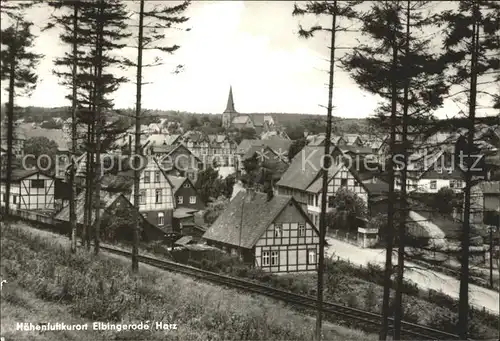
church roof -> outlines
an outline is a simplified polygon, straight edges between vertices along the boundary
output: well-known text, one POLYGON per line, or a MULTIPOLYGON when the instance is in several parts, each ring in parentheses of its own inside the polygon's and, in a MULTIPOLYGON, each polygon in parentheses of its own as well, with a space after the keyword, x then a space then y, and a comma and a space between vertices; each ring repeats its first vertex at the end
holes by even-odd
POLYGON ((232 90, 232 86, 231 85, 229 92, 229 94, 226 108, 224 112, 225 113, 236 113, 235 107, 234 106, 234 102, 232 90))

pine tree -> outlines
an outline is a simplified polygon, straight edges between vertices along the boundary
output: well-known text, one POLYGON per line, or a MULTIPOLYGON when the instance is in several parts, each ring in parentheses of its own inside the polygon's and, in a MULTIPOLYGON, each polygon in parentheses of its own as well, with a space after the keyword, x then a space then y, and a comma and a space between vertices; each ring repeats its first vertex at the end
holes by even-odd
MULTIPOLYGON (((487 85, 498 79, 500 71, 500 42, 498 38, 500 34, 500 4, 496 1, 477 1, 470 0, 458 2, 458 9, 447 11, 440 16, 440 22, 445 31, 444 47, 446 52, 443 58, 448 64, 451 75, 449 79, 451 84, 463 87, 466 91, 461 91, 456 95, 466 94, 468 103, 468 125, 467 142, 463 151, 466 156, 471 155, 475 147, 475 130, 478 93, 487 85)), ((465 173, 464 204, 464 212, 463 227, 461 233, 461 264, 459 302, 458 334, 461 339, 467 339, 468 329, 469 301, 469 252, 470 230, 471 188, 476 179, 472 167, 474 157, 466 157, 463 166, 465 173)))
MULTIPOLYGON (((317 31, 325 31, 330 33, 329 85, 328 91, 327 120, 324 155, 330 155, 330 147, 332 127, 332 116, 334 77, 335 64, 336 36, 338 32, 344 32, 349 30, 345 26, 340 24, 341 19, 354 19, 356 14, 353 8, 361 2, 359 1, 340 1, 334 0, 332 3, 326 2, 313 1, 306 4, 303 8, 296 5, 294 7, 293 15, 298 15, 302 16, 308 14, 318 16, 327 15, 331 17, 331 27, 314 26, 308 29, 304 29, 301 25, 299 31, 299 36, 303 38, 312 38, 317 31)), ((318 305, 317 309, 316 330, 316 339, 321 341, 322 319, 323 289, 324 255, 324 246, 326 230, 326 209, 328 181, 328 170, 330 166, 330 159, 326 157, 323 170, 322 177, 323 182, 322 187, 321 204, 320 227, 320 243, 319 250, 317 299, 318 305)))
MULTIPOLYGON (((140 127, 142 112, 142 88, 145 83, 143 83, 143 68, 157 66, 162 64, 161 60, 158 56, 151 64, 145 64, 143 56, 146 50, 156 50, 165 53, 174 53, 179 47, 178 45, 166 46, 161 43, 164 39, 166 34, 161 32, 173 28, 179 24, 185 23, 188 18, 181 15, 188 7, 190 2, 186 1, 178 5, 171 6, 154 4, 152 8, 146 9, 144 0, 140 0, 140 7, 138 15, 137 58, 135 62, 128 60, 127 65, 137 68, 136 79, 136 99, 135 122, 135 154, 134 161, 138 162, 141 151, 141 147, 140 138, 141 134, 140 127)), ((141 220, 137 219, 134 233, 132 255, 132 271, 138 272, 138 251, 139 235, 141 227, 141 220)), ((134 207, 139 211, 140 199, 139 187, 140 175, 139 166, 136 162, 134 174, 134 207)))
POLYGON ((77 243, 76 199, 76 185, 75 180, 77 148, 78 143, 77 128, 77 113, 79 104, 77 95, 78 91, 78 71, 80 59, 79 48, 79 44, 82 40, 79 41, 79 9, 86 4, 81 1, 53 1, 48 4, 55 9, 63 11, 60 15, 52 14, 50 24, 44 29, 49 29, 56 26, 62 28, 63 31, 60 36, 61 41, 71 47, 71 52, 66 54, 62 57, 55 60, 55 65, 67 67, 70 71, 53 71, 62 80, 62 84, 68 86, 71 90, 71 94, 67 96, 71 101, 71 164, 69 170, 70 198, 69 203, 71 235, 70 233, 71 245, 71 251, 76 253, 77 243))
POLYGON ((1 43, 5 48, 0 57, 1 63, 1 80, 8 80, 7 90, 8 94, 7 115, 7 153, 6 174, 5 215, 9 217, 10 211, 10 196, 13 162, 14 119, 14 111, 15 107, 14 103, 16 96, 30 95, 36 86, 38 78, 35 72, 38 62, 42 56, 31 51, 34 45, 34 36, 31 31, 32 23, 22 19, 22 12, 13 13, 16 9, 10 8, 9 16, 13 17, 11 25, 1 31, 1 43))
POLYGON ((406 234, 407 213, 408 209, 406 187, 406 178, 408 155, 415 147, 411 142, 418 134, 422 134, 425 127, 422 123, 429 124, 433 119, 427 115, 442 104, 444 95, 448 89, 442 75, 444 66, 429 50, 430 40, 417 35, 412 28, 423 29, 430 23, 423 15, 422 11, 426 8, 428 2, 388 2, 378 1, 372 3, 371 10, 363 15, 363 33, 370 39, 369 43, 361 45, 346 58, 343 63, 344 67, 351 72, 352 76, 361 87, 390 101, 390 105, 383 105, 378 112, 378 124, 390 129, 390 156, 388 160, 389 188, 388 222, 384 293, 382 312, 383 318, 380 339, 387 339, 392 268, 392 259, 396 206, 396 200, 401 204, 399 208, 401 212, 397 237, 398 245, 398 266, 395 320, 395 338, 400 338, 401 306, 401 287, 403 278, 406 234), (397 194, 394 185, 396 160, 401 166, 399 172, 402 178, 402 190, 397 194), (413 128, 413 138, 408 140, 409 128, 413 128), (402 160, 395 159, 398 155, 402 155, 402 160), (387 120, 386 112, 390 112, 390 116, 387 120))
POLYGON ((89 35, 95 39, 95 45, 90 48, 89 59, 93 69, 91 76, 92 87, 94 91, 92 100, 93 130, 93 140, 90 145, 91 149, 91 157, 87 161, 92 164, 91 186, 94 192, 92 198, 95 218, 93 224, 94 246, 94 253, 98 254, 100 245, 101 201, 100 193, 101 189, 101 183, 100 179, 102 175, 101 154, 110 144, 109 138, 116 132, 107 123, 106 114, 112 110, 113 102, 108 96, 116 90, 127 79, 123 77, 116 77, 109 68, 123 65, 123 59, 111 55, 110 51, 116 51, 122 49, 126 46, 123 40, 131 36, 127 31, 127 22, 128 16, 125 3, 116 0, 110 1, 99 0, 94 6, 87 6, 83 8, 83 18, 90 18, 89 29, 89 35))

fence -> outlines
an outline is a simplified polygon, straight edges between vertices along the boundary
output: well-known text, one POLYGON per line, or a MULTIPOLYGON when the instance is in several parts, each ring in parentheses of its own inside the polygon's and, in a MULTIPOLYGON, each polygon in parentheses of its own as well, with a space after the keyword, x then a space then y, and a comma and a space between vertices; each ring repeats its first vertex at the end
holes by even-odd
POLYGON ((348 232, 341 230, 335 229, 337 230, 331 230, 331 232, 329 235, 333 238, 352 244, 352 245, 359 246, 359 244, 357 232, 348 232))
POLYGON ((48 225, 55 225, 55 221, 51 214, 53 212, 47 213, 34 211, 30 211, 19 209, 11 209, 10 215, 15 216, 24 220, 40 223, 48 225))

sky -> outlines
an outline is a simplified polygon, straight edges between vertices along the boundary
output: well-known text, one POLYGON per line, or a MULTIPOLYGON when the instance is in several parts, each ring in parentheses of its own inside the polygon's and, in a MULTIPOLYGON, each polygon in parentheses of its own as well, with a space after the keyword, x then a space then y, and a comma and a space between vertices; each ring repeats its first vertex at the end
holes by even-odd
MULTIPOLYGON (((164 56, 165 65, 145 70, 144 81, 149 83, 143 90, 143 108, 217 114, 224 111, 230 86, 232 86, 236 110, 241 113, 288 113, 325 114, 328 97, 327 87, 328 79, 329 38, 327 32, 321 32, 313 38, 307 40, 297 37, 298 25, 326 24, 318 18, 300 19, 291 15, 294 3, 290 1, 194 1, 185 15, 191 19, 181 27, 191 31, 177 30, 169 32, 168 43, 182 46, 175 54, 164 56), (184 65, 184 71, 178 74, 172 74, 177 64, 184 65)), ((18 98, 16 104, 22 106, 58 107, 71 105, 65 97, 67 90, 58 84, 58 79, 53 74, 53 60, 63 54, 67 48, 59 43, 57 31, 38 32, 35 50, 45 56, 37 69, 40 79, 37 88, 30 97, 18 98)), ((346 72, 337 67, 335 71, 334 116, 350 118, 361 118, 373 115, 380 101, 379 97, 361 90, 346 72)), ((133 108, 135 104, 135 84, 130 82, 121 86, 114 97, 116 108, 133 108)), ((44 6, 30 10, 26 15, 36 24, 35 31, 46 24, 51 11, 44 6)), ((446 101, 445 106, 436 113, 437 117, 453 116, 464 107, 451 101, 446 101)), ((337 46, 352 47, 357 43, 347 32, 337 40, 337 46)), ((135 50, 131 48, 121 52, 132 58, 137 54, 135 50)), ((159 53, 149 52, 145 60, 151 60, 159 53)), ((124 74, 133 79, 135 70, 131 69, 124 74)), ((6 92, 2 89, 2 103, 7 101, 6 92)), ((138 6, 133 2, 129 2, 130 10, 138 6)))

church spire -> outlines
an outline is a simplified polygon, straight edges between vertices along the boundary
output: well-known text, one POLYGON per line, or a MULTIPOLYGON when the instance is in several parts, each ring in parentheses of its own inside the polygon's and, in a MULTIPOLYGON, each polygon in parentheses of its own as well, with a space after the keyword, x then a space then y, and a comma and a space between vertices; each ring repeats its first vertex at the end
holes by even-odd
POLYGON ((232 90, 232 86, 230 86, 229 94, 226 108, 224 112, 225 113, 236 113, 236 111, 234 105, 233 95, 232 90))

